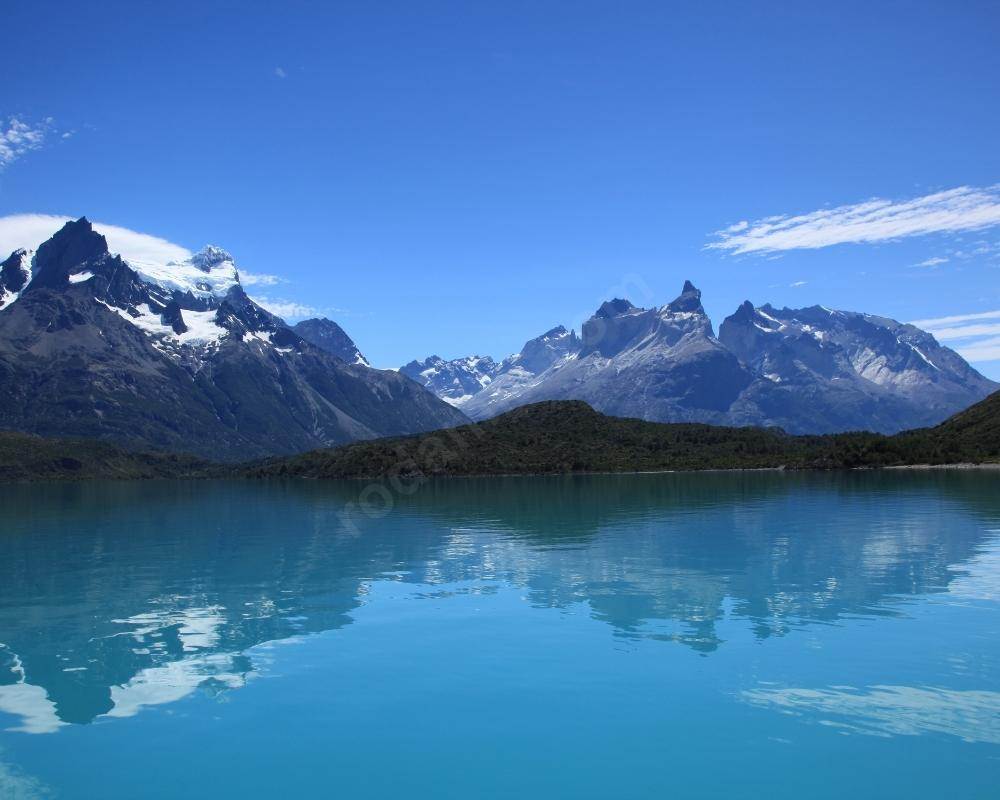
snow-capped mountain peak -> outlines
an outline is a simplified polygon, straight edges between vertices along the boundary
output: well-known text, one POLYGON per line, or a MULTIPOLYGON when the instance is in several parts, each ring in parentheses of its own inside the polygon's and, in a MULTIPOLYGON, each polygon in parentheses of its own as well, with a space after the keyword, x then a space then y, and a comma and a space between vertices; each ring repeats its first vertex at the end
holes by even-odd
POLYGON ((183 261, 171 261, 164 263, 132 259, 125 262, 136 271, 142 280, 171 294, 175 293, 188 294, 193 298, 204 301, 221 300, 235 287, 240 286, 239 274, 233 257, 220 247, 209 245, 183 261))

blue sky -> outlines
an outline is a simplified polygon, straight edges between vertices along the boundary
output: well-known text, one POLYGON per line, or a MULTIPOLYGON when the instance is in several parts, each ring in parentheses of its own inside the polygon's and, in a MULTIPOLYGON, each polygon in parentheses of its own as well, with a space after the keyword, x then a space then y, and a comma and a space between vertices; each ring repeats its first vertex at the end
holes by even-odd
POLYGON ((817 303, 926 323, 1000 379, 1000 9, 993 3, 692 4, 587 2, 259 4, 36 3, 5 8, 4 78, 0 84, 0 214, 83 215, 195 249, 210 241, 231 251, 244 271, 267 278, 247 288, 274 307, 329 316, 343 324, 375 365, 389 367, 425 355, 506 354, 555 324, 577 325, 610 295, 623 293, 642 306, 671 301, 686 277, 694 280, 716 325, 744 299, 798 307, 817 303))

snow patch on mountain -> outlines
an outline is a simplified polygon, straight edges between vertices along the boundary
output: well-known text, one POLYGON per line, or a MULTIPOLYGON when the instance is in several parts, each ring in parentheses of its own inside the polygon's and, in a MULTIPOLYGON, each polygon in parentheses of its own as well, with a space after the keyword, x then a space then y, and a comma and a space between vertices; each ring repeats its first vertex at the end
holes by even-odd
POLYGON ((187 329, 179 333, 168 323, 164 321, 163 315, 152 310, 148 304, 142 304, 133 309, 121 308, 98 299, 99 303, 134 325, 148 335, 173 342, 180 345, 203 345, 216 343, 230 333, 227 329, 217 324, 217 310, 202 311, 186 310, 182 312, 183 322, 187 329))
POLYGON ((4 308, 15 302, 31 280, 34 251, 29 249, 20 249, 14 251, 4 262, 0 263, 0 308, 4 308))

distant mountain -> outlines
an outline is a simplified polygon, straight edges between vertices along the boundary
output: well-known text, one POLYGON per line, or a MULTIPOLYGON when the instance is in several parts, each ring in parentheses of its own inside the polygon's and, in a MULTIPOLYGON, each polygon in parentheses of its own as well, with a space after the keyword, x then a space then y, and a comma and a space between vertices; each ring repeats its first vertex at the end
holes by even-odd
POLYGON ((291 327, 293 331, 310 343, 350 364, 370 365, 353 341, 337 323, 325 318, 316 318, 302 321, 291 327))
POLYGON ((978 463, 1000 463, 1000 392, 936 427, 909 431, 891 436, 872 433, 852 433, 794 436, 775 429, 712 426, 694 423, 659 423, 602 415, 580 401, 550 401, 524 406, 491 419, 439 433, 353 444, 334 449, 320 450, 238 468, 237 472, 252 477, 352 478, 413 477, 760 468, 816 469, 872 468, 908 465, 978 463))
MULTIPOLYGON (((660 308, 642 309, 621 298, 608 301, 583 325, 580 338, 561 326, 526 344, 524 350, 501 363, 481 390, 462 400, 462 410, 474 419, 486 419, 521 405, 549 400, 580 399, 606 414, 665 422, 703 422, 719 425, 779 426, 792 433, 822 433, 851 430, 870 430, 887 433, 933 424, 987 396, 999 386, 980 375, 954 352, 938 344, 931 335, 912 326, 877 316, 815 308, 796 310, 754 306, 748 302, 724 322, 717 338, 701 303, 701 293, 688 280, 675 300, 660 308)), ((440 388, 424 381, 433 392, 440 388)))
POLYGON ((754 423, 764 420, 792 431, 825 431, 865 429, 887 432, 935 424, 994 391, 998 386, 980 375, 955 352, 939 344, 932 335, 913 326, 875 315, 832 310, 819 306, 802 309, 776 309, 767 304, 757 309, 748 301, 722 323, 719 339, 753 372, 754 382, 731 409, 732 421, 754 423))
POLYGON ((102 437, 135 447, 182 451, 219 459, 241 459, 388 435, 413 433, 462 423, 467 418, 403 375, 348 363, 315 346, 252 301, 243 290, 230 254, 210 246, 185 261, 163 264, 128 261, 109 253, 106 241, 85 218, 66 225, 34 253, 17 251, 1 265, 4 304, 0 311, 0 428, 52 436, 102 437))
POLYGON ((443 400, 457 407, 461 407, 474 395, 490 384, 497 372, 498 366, 490 357, 473 356, 447 361, 435 355, 420 361, 413 360, 399 369, 401 373, 420 383, 443 400))

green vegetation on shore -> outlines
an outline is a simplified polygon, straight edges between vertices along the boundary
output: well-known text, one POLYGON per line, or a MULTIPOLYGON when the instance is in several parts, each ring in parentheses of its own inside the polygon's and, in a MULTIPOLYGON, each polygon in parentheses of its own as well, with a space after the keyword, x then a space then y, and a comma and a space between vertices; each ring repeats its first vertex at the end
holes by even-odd
POLYGON ((208 467, 208 463, 190 456, 163 453, 135 452, 101 440, 77 438, 46 438, 17 432, 0 432, 0 481, 8 482, 29 480, 114 478, 119 479, 141 479, 185 476, 199 474, 208 467))
POLYGON ((322 478, 372 478, 399 475, 470 475, 768 468, 811 469, 868 468, 908 465, 1000 462, 1000 392, 934 428, 916 430, 890 436, 862 432, 822 436, 793 436, 776 429, 718 427, 701 424, 665 424, 605 416, 579 401, 545 402, 526 406, 484 422, 421 435, 364 442, 261 462, 241 469, 242 474, 255 477, 278 476, 322 478))
POLYGON ((185 455, 134 452, 106 442, 86 439, 49 439, 18 433, 0 433, 0 480, 189 477, 268 477, 361 478, 638 471, 783 468, 790 469, 840 469, 971 463, 1000 463, 1000 396, 999 392, 937 426, 888 436, 862 432, 820 436, 794 436, 777 429, 719 427, 702 424, 666 424, 605 416, 580 401, 546 402, 525 406, 484 422, 412 436, 382 439, 234 466, 213 464, 185 455))

